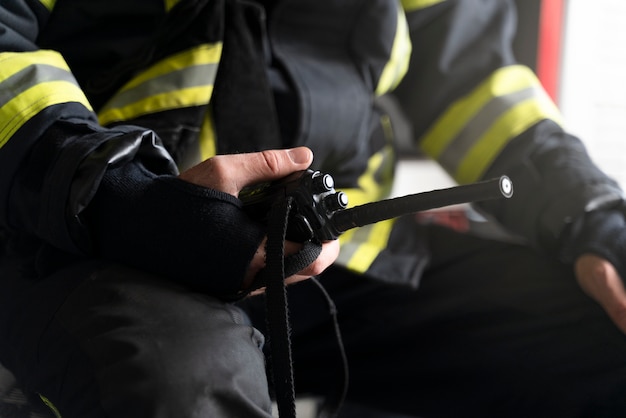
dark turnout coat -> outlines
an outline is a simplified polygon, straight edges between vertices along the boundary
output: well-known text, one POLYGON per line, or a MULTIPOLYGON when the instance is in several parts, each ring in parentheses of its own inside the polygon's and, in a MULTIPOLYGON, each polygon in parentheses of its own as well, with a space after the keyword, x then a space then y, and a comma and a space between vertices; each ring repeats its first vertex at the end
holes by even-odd
MULTIPOLYGON (((460 184, 506 174, 515 184, 514 198, 483 203, 480 207, 532 244, 556 254, 563 249, 561 239, 567 226, 587 211, 621 205, 622 194, 618 186, 590 161, 580 141, 563 130, 558 111, 531 70, 516 62, 511 47, 516 25, 513 2, 461 0, 433 1, 346 0, 248 1, 206 0, 4 0, 0 6, 0 223, 12 257, 28 257, 38 275, 45 275, 79 257, 104 257, 181 280, 219 296, 237 293, 247 266, 266 231, 247 217, 236 197, 186 184, 175 177, 180 170, 218 153, 233 153, 299 145, 309 146, 316 156, 313 168, 330 173, 354 206, 385 197, 392 183, 396 155, 394 119, 380 98, 392 98, 411 125, 413 138, 425 154, 437 160, 460 184)), ((415 256, 418 240, 396 221, 386 221, 344 233, 339 264, 386 280, 416 282, 426 257, 415 256)), ((594 240, 611 256, 603 236, 594 240)))

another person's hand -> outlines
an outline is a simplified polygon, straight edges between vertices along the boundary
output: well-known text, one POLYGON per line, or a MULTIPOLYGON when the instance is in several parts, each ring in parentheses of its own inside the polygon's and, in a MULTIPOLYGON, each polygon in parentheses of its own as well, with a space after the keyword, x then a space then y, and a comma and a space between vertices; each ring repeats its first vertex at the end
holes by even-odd
POLYGON ((622 332, 626 333, 626 291, 624 287, 624 283, 616 270, 610 262, 598 256, 591 254, 584 254, 577 259, 575 263, 575 271, 577 279, 582 289, 590 296, 600 304, 615 324, 622 332))
MULTIPOLYGON (((209 159, 181 173, 179 177, 183 180, 205 187, 228 193, 236 197, 244 187, 258 183, 280 179, 294 172, 308 168, 312 162, 313 156, 312 151, 304 146, 287 150, 270 150, 253 153, 221 155, 209 159)), ((323 243, 321 255, 309 266, 297 274, 286 279, 286 284, 307 279, 320 273, 334 262, 339 252, 338 240, 323 243)), ((265 241, 259 247, 251 262, 244 280, 243 289, 249 287, 257 273, 265 266, 265 241)), ((296 252, 302 247, 299 243, 285 242, 285 254, 291 254, 296 252)))

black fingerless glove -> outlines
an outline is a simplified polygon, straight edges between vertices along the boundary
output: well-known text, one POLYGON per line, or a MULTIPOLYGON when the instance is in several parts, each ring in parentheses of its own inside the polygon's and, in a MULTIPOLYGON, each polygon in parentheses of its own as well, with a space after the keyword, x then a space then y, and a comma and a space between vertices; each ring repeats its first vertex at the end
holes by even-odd
POLYGON ((564 235, 561 247, 563 260, 567 262, 573 262, 581 255, 585 253, 592 253, 600 256, 610 261, 617 270, 622 278, 626 278, 626 219, 622 211, 618 209, 604 209, 588 212, 572 223, 564 235))
POLYGON ((87 218, 92 231, 96 255, 164 276, 216 296, 231 297, 239 291, 247 268, 265 233, 262 226, 250 220, 241 209, 241 202, 231 195, 193 185, 170 175, 158 176, 148 171, 139 162, 134 162, 108 170, 88 210, 87 218))

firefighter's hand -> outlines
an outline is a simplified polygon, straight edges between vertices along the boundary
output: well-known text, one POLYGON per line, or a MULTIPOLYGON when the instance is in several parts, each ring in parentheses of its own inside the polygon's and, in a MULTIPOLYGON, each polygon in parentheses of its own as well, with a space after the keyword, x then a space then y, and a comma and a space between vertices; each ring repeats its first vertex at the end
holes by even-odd
MULTIPOLYGON (((277 180, 297 171, 303 170, 309 167, 313 159, 312 151, 304 146, 287 150, 271 150, 253 153, 221 155, 209 159, 181 173, 179 177, 184 180, 198 185, 228 193, 236 197, 244 187, 263 182, 277 180)), ((287 278, 286 283, 292 283, 319 274, 337 258, 339 250, 338 240, 323 243, 321 254, 312 264, 297 274, 287 278)), ((259 247, 251 262, 244 280, 243 289, 249 287, 257 273, 265 266, 265 241, 259 247)), ((285 254, 291 254, 296 252, 302 247, 299 243, 285 242, 285 254)))
MULTIPOLYGON (((338 255, 339 251, 339 247, 338 240, 324 242, 322 245, 322 251, 316 260, 304 269, 296 274, 287 278, 285 281, 286 284, 290 284, 308 279, 321 273, 334 262, 338 255)), ((244 289, 249 288, 258 272, 265 266, 265 239, 257 251, 246 276, 242 288, 244 289)), ((286 241, 284 250, 286 254, 293 254, 297 252, 301 249, 301 244, 286 241)), ((263 288, 251 293, 252 295, 265 292, 263 288)))
POLYGON ((582 289, 602 306, 605 311, 615 324, 622 332, 626 333, 626 291, 624 287, 624 283, 614 267, 610 262, 598 256, 591 254, 584 254, 577 259, 575 263, 575 271, 577 279, 582 289))

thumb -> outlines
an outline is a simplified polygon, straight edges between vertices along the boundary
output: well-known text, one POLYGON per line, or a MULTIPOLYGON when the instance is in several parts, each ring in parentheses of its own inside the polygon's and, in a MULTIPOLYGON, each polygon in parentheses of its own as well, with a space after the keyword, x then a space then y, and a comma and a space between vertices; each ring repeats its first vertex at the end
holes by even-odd
POLYGON ((244 154, 238 154, 234 160, 230 162, 233 170, 237 170, 237 174, 232 177, 238 182, 234 187, 238 193, 243 187, 257 183, 276 180, 284 177, 294 172, 308 168, 313 160, 313 155, 310 149, 305 147, 298 147, 296 148, 281 150, 268 150, 254 153, 244 154))
POLYGON ((218 190, 237 196, 239 192, 243 187, 257 183, 279 179, 293 172, 308 168, 313 160, 313 153, 308 147, 298 147, 293 149, 272 150, 250 153, 219 155, 204 161, 180 174, 179 178, 201 186, 218 190))

